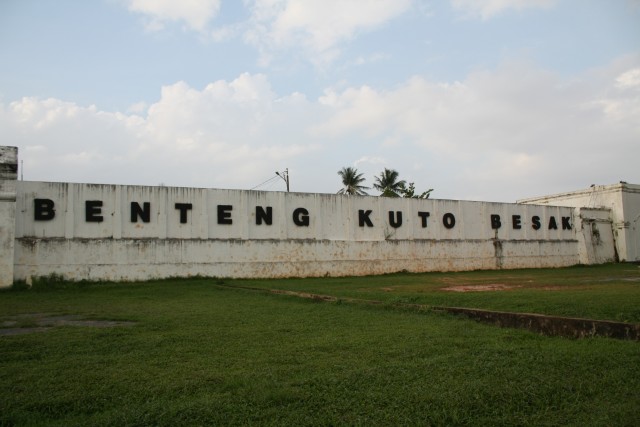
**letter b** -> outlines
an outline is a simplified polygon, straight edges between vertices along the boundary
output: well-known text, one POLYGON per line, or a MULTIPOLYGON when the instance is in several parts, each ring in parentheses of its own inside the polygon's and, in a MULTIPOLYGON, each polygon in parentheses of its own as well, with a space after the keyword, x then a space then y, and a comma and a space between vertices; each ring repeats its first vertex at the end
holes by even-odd
POLYGON ((47 221, 52 220, 55 216, 55 206, 54 202, 50 199, 43 199, 36 198, 34 201, 34 221, 47 221))

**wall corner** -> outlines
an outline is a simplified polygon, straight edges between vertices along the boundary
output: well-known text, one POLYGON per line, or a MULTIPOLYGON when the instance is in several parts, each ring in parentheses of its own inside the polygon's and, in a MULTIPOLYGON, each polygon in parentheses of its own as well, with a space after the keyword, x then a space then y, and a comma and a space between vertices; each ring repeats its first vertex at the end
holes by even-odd
POLYGON ((18 147, 0 146, 0 288, 10 287, 13 283, 14 271, 15 220, 16 212, 16 195, 18 164, 18 147))
POLYGON ((602 208, 588 208, 576 207, 575 210, 575 219, 576 235, 579 247, 578 248, 580 263, 586 265, 607 263, 616 261, 615 239, 613 231, 613 226, 610 209, 602 208))

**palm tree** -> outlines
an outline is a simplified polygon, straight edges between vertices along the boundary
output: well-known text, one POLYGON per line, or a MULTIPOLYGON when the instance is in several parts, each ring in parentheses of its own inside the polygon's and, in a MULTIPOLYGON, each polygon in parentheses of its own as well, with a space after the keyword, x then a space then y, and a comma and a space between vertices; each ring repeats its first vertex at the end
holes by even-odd
POLYGON ((398 181, 398 172, 394 170, 385 168, 383 172, 381 172, 380 176, 375 177, 374 188, 382 193, 381 196, 386 197, 400 197, 401 190, 405 187, 406 183, 404 180, 398 181))
POLYGON ((367 191, 363 191, 369 188, 361 185, 360 184, 365 181, 362 173, 358 173, 357 169, 350 167, 343 167, 338 173, 342 179, 342 183, 344 187, 338 191, 338 194, 355 195, 367 195, 367 191))

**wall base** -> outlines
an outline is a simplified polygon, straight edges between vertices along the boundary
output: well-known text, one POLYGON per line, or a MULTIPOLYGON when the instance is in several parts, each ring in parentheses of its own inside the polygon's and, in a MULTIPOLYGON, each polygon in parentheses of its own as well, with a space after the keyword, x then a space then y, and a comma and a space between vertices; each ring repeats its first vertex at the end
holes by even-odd
POLYGON ((525 268, 548 268, 570 266, 580 263, 579 257, 572 248, 577 244, 575 240, 543 241, 500 241, 501 251, 497 254, 494 242, 482 240, 452 241, 423 240, 355 242, 320 240, 293 240, 287 241, 265 240, 135 239, 48 239, 18 238, 16 242, 15 279, 21 280, 57 274, 68 280, 104 280, 131 281, 173 277, 281 278, 288 277, 357 276, 400 272, 458 271, 525 268))

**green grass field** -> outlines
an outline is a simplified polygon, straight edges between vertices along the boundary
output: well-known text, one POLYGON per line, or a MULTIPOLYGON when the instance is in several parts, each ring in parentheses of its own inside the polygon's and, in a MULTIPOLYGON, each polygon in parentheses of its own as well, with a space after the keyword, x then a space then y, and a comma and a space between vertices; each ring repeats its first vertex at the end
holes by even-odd
POLYGON ((40 283, 35 289, 0 292, 0 319, 6 329, 35 327, 29 314, 74 315, 87 319, 130 321, 133 325, 116 327, 64 326, 29 334, 0 336, 0 425, 288 425, 638 425, 640 409, 640 342, 596 338, 578 340, 544 337, 523 330, 501 329, 442 313, 393 309, 388 303, 377 306, 320 302, 235 288, 241 286, 305 291, 338 296, 435 305, 461 306, 639 322, 640 318, 640 268, 631 264, 566 269, 388 275, 375 277, 271 280, 227 280, 201 279, 122 284, 90 284, 40 283), (447 292, 443 287, 484 284, 523 286, 497 292, 447 292))

